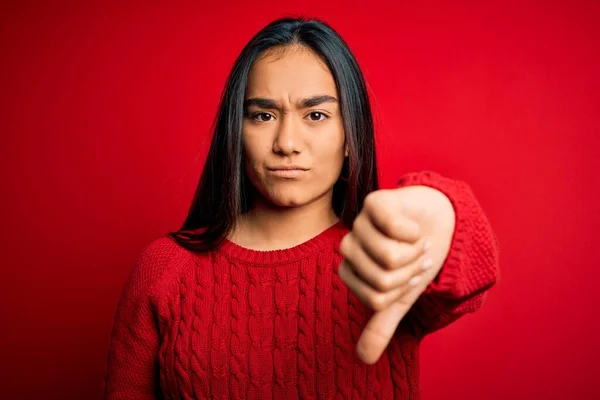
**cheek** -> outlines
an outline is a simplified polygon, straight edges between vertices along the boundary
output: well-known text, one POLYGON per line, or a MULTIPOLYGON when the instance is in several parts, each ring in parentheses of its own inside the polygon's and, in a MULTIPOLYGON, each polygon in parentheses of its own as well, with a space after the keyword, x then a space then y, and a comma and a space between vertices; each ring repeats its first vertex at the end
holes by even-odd
POLYGON ((344 159, 344 155, 345 154, 341 153, 329 158, 329 163, 323 165, 327 165, 327 169, 323 171, 323 176, 326 177, 328 183, 332 185, 337 181, 339 177, 343 167, 344 159))
POLYGON ((265 151, 261 145, 255 141, 250 140, 244 142, 244 167, 246 174, 252 185, 262 192, 265 186, 268 186, 265 181, 266 179, 263 168, 265 151))
POLYGON ((344 155, 343 140, 339 143, 335 142, 335 144, 325 144, 325 143, 318 147, 321 150, 315 155, 314 159, 319 170, 319 175, 330 180, 334 177, 334 181, 338 177, 343 165, 345 157, 344 155))
POLYGON ((264 146, 252 137, 244 138, 244 163, 247 168, 251 170, 256 170, 259 164, 261 164, 263 158, 264 150, 262 149, 264 146))

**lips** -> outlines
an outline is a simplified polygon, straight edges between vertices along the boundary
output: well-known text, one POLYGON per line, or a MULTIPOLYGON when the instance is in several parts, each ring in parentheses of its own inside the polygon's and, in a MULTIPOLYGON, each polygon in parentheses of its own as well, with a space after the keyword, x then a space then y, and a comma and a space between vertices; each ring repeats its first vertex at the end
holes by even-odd
POLYGON ((269 168, 269 173, 273 176, 280 178, 287 179, 291 179, 300 178, 308 169, 298 166, 294 166, 287 165, 285 166, 278 166, 273 168, 269 168))
POLYGON ((268 167, 269 170, 277 171, 278 170, 296 170, 305 171, 309 169, 301 166, 295 165, 281 165, 283 166, 268 167))

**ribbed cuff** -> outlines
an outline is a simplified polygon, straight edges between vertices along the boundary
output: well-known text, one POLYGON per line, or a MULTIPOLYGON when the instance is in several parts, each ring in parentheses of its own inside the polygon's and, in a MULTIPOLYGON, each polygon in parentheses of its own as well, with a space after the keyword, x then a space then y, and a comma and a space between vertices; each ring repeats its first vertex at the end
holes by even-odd
POLYGON ((432 171, 409 172, 402 176, 398 182, 399 187, 419 185, 431 187, 440 191, 451 201, 455 212, 455 228, 448 254, 438 275, 430 283, 424 292, 425 294, 433 292, 444 297, 459 298, 469 293, 470 285, 466 280, 460 279, 461 267, 466 256, 465 246, 468 235, 467 228, 472 217, 472 204, 468 196, 471 190, 465 187, 463 182, 451 179, 432 171))

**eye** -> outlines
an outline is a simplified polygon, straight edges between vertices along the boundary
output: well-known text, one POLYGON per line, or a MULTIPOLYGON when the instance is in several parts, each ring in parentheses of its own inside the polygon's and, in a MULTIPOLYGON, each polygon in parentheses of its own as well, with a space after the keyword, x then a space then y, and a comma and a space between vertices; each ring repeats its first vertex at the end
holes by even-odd
POLYGON ((313 121, 321 121, 328 118, 328 116, 322 112, 317 111, 309 113, 309 116, 312 122, 313 121), (321 118, 322 117, 324 118, 321 118))
POLYGON ((252 115, 252 119, 259 122, 268 122, 272 120, 273 118, 273 116, 271 114, 262 112, 261 113, 257 113, 252 115))

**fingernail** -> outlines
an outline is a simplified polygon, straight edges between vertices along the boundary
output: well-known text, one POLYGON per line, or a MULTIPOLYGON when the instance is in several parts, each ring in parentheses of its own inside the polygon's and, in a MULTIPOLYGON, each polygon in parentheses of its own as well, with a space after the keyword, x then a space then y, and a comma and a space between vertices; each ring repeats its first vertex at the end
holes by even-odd
POLYGON ((431 267, 433 263, 431 258, 426 258, 423 262, 421 266, 422 270, 426 270, 430 268, 431 267))
POLYGON ((409 285, 411 286, 415 286, 420 282, 421 278, 420 274, 415 276, 413 276, 408 282, 409 285))

